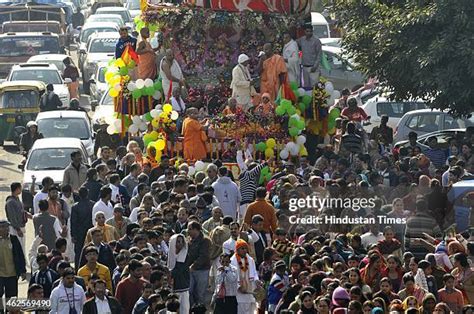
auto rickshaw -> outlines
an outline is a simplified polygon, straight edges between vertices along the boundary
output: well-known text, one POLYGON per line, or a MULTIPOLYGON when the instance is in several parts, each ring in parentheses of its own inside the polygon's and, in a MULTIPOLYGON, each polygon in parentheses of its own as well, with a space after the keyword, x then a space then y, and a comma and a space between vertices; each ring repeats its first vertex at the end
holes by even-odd
POLYGON ((46 85, 42 82, 38 81, 9 81, 0 84, 0 145, 3 146, 5 141, 13 141, 18 144, 21 130, 25 130, 27 122, 35 119, 40 110, 40 99, 46 89, 46 85))

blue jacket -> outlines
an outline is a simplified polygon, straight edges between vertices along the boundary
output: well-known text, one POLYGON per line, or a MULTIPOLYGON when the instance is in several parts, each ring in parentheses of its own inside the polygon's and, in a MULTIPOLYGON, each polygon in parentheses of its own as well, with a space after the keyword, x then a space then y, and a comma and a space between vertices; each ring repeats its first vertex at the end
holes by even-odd
POLYGON ((278 303, 282 297, 283 293, 288 289, 289 285, 289 278, 287 274, 286 274, 282 277, 275 273, 272 277, 270 284, 268 288, 268 304, 273 305, 279 304, 278 303))
POLYGON ((127 45, 131 45, 134 50, 136 50, 137 39, 133 37, 129 36, 125 39, 120 38, 117 43, 116 46, 115 53, 115 57, 116 59, 121 58, 122 55, 127 45))

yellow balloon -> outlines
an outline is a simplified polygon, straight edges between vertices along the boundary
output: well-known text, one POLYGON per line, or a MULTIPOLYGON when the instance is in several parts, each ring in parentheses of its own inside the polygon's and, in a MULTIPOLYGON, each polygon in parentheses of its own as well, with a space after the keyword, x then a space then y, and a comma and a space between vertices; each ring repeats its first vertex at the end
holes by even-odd
POLYGON ((125 65, 124 61, 120 58, 115 61, 115 65, 120 68, 120 67, 124 67, 125 65))
POLYGON ((166 113, 170 113, 172 110, 173 109, 171 104, 165 104, 163 107, 163 112, 166 113))
POLYGON ((265 156, 266 158, 270 158, 274 156, 274 150, 271 148, 267 148, 265 151, 265 156))
POLYGON ((153 141, 157 140, 159 136, 159 135, 157 131, 154 131, 150 132, 150 139, 153 141))
POLYGON ((109 90, 109 95, 114 98, 115 97, 117 97, 119 93, 120 92, 115 89, 113 88, 109 90))
POLYGON ((158 139, 155 143, 155 149, 156 147, 157 151, 161 151, 165 148, 166 144, 164 140, 162 139, 158 139))
POLYGON ((276 143, 275 139, 273 138, 269 138, 268 140, 267 138, 266 144, 267 148, 273 149, 275 147, 276 143))
POLYGON ((308 156, 308 153, 306 148, 302 145, 299 152, 300 156, 308 156))
POLYGON ((105 81, 108 82, 112 79, 115 74, 113 72, 107 71, 105 74, 105 81))
POLYGON ((164 112, 162 112, 159 116, 160 118, 165 119, 167 118, 168 114, 164 112))
POLYGON ((162 153, 161 151, 157 151, 156 154, 155 159, 158 163, 159 162, 161 161, 162 153))
POLYGON ((159 120, 157 119, 153 119, 151 122, 151 123, 154 128, 158 128, 159 124, 159 120))

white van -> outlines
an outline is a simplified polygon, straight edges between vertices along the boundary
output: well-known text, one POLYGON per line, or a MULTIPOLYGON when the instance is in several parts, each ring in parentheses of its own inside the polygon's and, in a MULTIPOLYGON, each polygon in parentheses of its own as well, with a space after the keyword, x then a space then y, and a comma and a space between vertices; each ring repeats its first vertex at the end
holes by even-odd
POLYGON ((313 33, 319 38, 329 38, 331 37, 329 24, 328 23, 326 19, 321 13, 315 12, 311 12, 311 24, 313 28, 313 33))

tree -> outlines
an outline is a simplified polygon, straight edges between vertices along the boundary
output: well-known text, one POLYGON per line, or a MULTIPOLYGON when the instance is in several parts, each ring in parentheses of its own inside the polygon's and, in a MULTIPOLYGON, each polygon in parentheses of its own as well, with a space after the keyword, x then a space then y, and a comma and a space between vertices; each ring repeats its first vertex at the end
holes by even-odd
POLYGON ((453 115, 467 115, 474 112, 474 1, 468 0, 332 0, 330 7, 344 30, 343 45, 349 55, 365 74, 372 76, 376 76, 382 84, 392 91, 391 97, 395 99, 423 98, 430 107, 449 111, 453 115))

